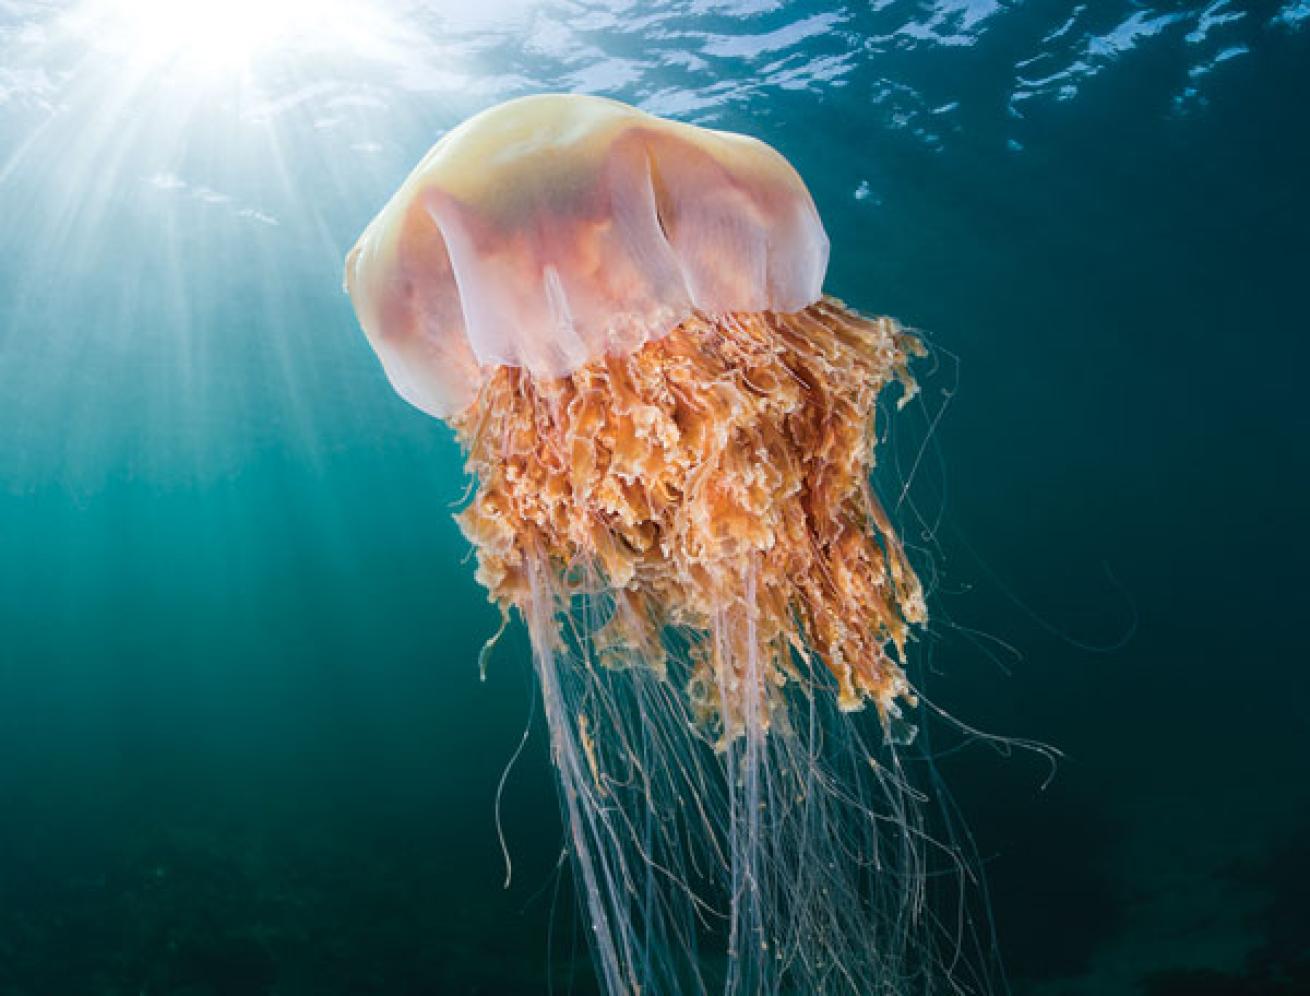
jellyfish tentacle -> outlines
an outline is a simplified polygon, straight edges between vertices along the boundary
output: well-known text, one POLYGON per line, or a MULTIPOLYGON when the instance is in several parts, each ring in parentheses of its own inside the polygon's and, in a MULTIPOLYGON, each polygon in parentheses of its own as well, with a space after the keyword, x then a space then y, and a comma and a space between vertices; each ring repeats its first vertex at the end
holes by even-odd
POLYGON ((918 582, 868 481, 876 401, 882 387, 900 375, 917 342, 893 323, 866 319, 829 299, 799 314, 697 316, 627 357, 602 357, 566 377, 543 380, 506 367, 489 378, 472 409, 453 420, 478 484, 475 498, 457 518, 478 552, 479 576, 496 602, 529 618, 548 714, 581 888, 601 935, 595 951, 608 985, 670 992, 717 986, 727 993, 811 991, 897 992, 890 982, 913 956, 908 946, 920 892, 912 797, 892 753, 877 767, 866 763, 874 752, 835 716, 872 703, 888 735, 882 751, 895 751, 902 709, 915 701, 901 663, 908 635, 924 618, 918 582), (668 953, 688 949, 720 923, 730 955, 719 975, 668 953))
POLYGON ((622 908, 619 883, 625 870, 611 866, 611 850, 606 847, 606 838, 613 834, 605 808, 590 798, 592 791, 584 774, 581 745, 567 714, 560 682, 555 596, 541 564, 534 557, 525 564, 529 600, 524 606, 551 744, 552 757, 561 781, 562 796, 575 864, 582 880, 586 906, 590 914, 593 942, 602 976, 611 994, 639 992, 634 951, 636 944, 627 918, 614 913, 622 908))

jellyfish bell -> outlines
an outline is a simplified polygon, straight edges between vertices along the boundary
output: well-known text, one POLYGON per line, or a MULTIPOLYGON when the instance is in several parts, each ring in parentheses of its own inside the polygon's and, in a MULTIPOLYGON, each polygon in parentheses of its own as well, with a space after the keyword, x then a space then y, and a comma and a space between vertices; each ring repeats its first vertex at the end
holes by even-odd
POLYGON ((622 355, 665 335, 694 313, 796 312, 818 299, 828 254, 828 241, 805 186, 784 158, 756 139, 662 120, 613 101, 589 97, 549 95, 522 98, 485 111, 451 131, 430 151, 362 236, 347 261, 346 280, 363 325, 400 394, 429 413, 446 417, 467 406, 488 374, 500 365, 524 369, 539 379, 567 375, 600 355, 622 355))
POLYGON ((453 426, 477 489, 457 520, 478 554, 478 578, 505 615, 519 613, 530 635, 573 862, 593 934, 592 952, 607 992, 906 992, 932 989, 909 981, 932 960, 923 925, 924 831, 898 753, 904 711, 916 702, 903 665, 909 636, 927 617, 920 584, 870 484, 878 396, 893 379, 913 393, 908 363, 923 347, 892 319, 864 317, 821 292, 829 244, 805 183, 779 153, 755 139, 659 119, 610 100, 546 95, 512 101, 479 114, 441 138, 364 232, 346 261, 346 282, 362 326, 400 396, 453 426), (872 704, 882 743, 855 721, 872 704))

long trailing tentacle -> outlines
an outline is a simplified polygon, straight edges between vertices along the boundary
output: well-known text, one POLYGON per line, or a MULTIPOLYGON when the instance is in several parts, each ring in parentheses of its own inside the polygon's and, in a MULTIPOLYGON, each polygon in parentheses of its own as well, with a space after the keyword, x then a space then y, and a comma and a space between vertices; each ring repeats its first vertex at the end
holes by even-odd
POLYGON ((862 318, 830 298, 800 313, 697 317, 628 356, 599 358, 568 377, 541 382, 516 369, 499 368, 456 425, 479 486, 459 521, 478 551, 479 578, 503 610, 516 609, 528 623, 567 831, 602 982, 609 993, 932 992, 930 944, 924 942, 925 850, 932 848, 895 740, 866 743, 850 713, 872 702, 887 734, 899 734, 901 709, 914 701, 902 664, 909 632, 926 617, 920 585, 869 483, 878 395, 894 378, 913 391, 906 364, 921 345, 891 320, 862 318))

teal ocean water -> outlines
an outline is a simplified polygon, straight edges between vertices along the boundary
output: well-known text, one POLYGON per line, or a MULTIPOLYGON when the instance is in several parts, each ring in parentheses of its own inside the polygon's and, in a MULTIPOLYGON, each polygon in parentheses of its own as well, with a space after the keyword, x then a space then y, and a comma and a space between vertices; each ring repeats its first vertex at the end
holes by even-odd
POLYGON ((655 4, 589 2, 184 4, 0 1, 0 995, 200 996, 593 992, 540 718, 504 784, 500 817, 514 872, 508 887, 495 816, 497 786, 527 724, 535 691, 524 633, 513 626, 479 681, 478 652, 497 624, 451 516, 467 486, 450 431, 396 398, 358 328, 340 281, 344 252, 424 151, 465 116, 513 95, 559 90, 609 95, 666 116, 757 135, 785 153, 808 182, 833 242, 827 289, 865 312, 893 314, 932 341, 921 401, 893 418, 876 476, 930 587, 931 627, 912 649, 929 694, 964 724, 1062 751, 1054 777, 1040 754, 996 751, 918 716, 986 875, 1005 993, 1163 996, 1310 993, 1310 819, 1305 520, 1310 504, 1305 286, 1310 277, 1310 4, 1291 2, 885 0, 862 4, 713 0, 655 4))

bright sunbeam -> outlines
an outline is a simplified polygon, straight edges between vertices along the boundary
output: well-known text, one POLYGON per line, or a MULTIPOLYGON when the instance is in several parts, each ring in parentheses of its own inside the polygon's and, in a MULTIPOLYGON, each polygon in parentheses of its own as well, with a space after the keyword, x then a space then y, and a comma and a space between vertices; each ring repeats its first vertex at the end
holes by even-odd
POLYGON ((0 356, 5 372, 0 393, 21 396, 21 417, 6 420, 0 447, 0 476, 27 480, 75 467, 84 486, 95 488, 114 461, 160 473, 218 474, 238 458, 213 444, 221 423, 245 424, 247 391, 274 377, 283 418, 313 434, 303 401, 306 365, 317 363, 325 309, 340 308, 339 298, 311 306, 288 291, 304 285, 337 288, 348 236, 421 147, 494 91, 526 85, 500 61, 482 55, 513 9, 522 11, 537 0, 166 0, 0 0, 0 191, 5 207, 0 233, 0 334, 26 346, 0 356), (109 358, 114 370, 153 371, 151 401, 112 421, 97 413, 106 392, 76 389, 71 402, 61 385, 101 383, 109 358), (23 13, 14 27, 5 18, 16 7, 23 13))
MULTIPOLYGON (((381 196, 377 173, 394 168, 373 149, 410 126, 427 142, 431 132, 392 108, 397 79, 423 75, 441 18, 402 0, 0 0, 0 193, 3 199, 0 333, 22 327, 28 349, 4 353, 4 393, 20 396, 20 416, 7 409, 6 446, 0 447, 0 478, 31 479, 75 465, 88 487, 96 486, 110 453, 134 466, 214 473, 229 458, 209 442, 220 421, 214 386, 230 376, 225 396, 237 399, 261 377, 277 377, 284 418, 306 426, 295 372, 312 351, 308 331, 321 323, 285 292, 303 280, 336 287, 348 222, 338 216, 381 196), (63 383, 100 383, 110 368, 167 371, 152 382, 152 395, 110 426, 96 413, 95 391, 77 391, 77 404, 60 394, 63 383), (239 302, 245 331, 233 338, 231 315, 239 302), (4 18, 15 5, 27 15, 15 30, 4 18), (249 357, 257 357, 252 373, 230 374, 249 357), (57 418, 41 406, 63 397, 57 418)), ((442 71, 453 72, 459 61, 447 54, 442 71)), ((245 419, 239 400, 226 418, 245 419)))

